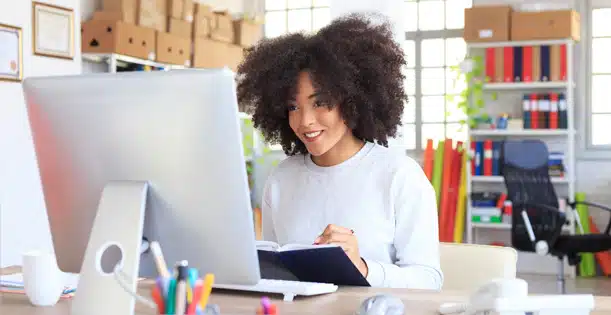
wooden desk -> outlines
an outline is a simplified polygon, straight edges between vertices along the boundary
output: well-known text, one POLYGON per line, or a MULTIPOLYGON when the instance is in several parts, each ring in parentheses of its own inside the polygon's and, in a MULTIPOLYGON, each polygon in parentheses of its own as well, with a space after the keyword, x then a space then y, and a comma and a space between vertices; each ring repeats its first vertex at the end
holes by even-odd
MULTIPOLYGON (((442 303, 463 301, 468 297, 462 292, 432 292, 398 289, 354 288, 341 288, 337 293, 312 297, 298 297, 292 302, 283 302, 279 296, 271 298, 278 307, 279 315, 290 314, 314 314, 353 315, 364 299, 379 293, 388 293, 400 297, 405 304, 406 314, 422 315, 437 314, 437 308, 442 303)), ((32 306, 24 295, 4 293, 0 295, 0 314, 23 315, 70 315, 70 300, 61 300, 56 306, 45 308, 32 306)), ((260 294, 241 293, 222 291, 214 291, 209 302, 220 305, 221 314, 242 315, 253 315, 260 302, 260 294)), ((611 314, 611 297, 600 297, 596 296, 596 308, 592 315, 611 314)), ((139 286, 140 293, 148 296, 150 282, 142 282, 139 286)), ((155 312, 138 304, 136 314, 155 314, 155 312)), ((0 270, 0 274, 8 274, 19 272, 19 268, 12 267, 0 270)))

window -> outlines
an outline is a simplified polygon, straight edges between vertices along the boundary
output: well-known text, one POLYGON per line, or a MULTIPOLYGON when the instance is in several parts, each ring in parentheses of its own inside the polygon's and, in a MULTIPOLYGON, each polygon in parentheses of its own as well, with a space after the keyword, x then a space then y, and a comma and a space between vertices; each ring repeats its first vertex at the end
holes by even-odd
POLYGON ((308 32, 317 30, 329 23, 330 19, 330 7, 329 9, 330 0, 265 0, 265 26, 264 31, 266 37, 274 37, 293 32, 304 31, 308 32))
POLYGON ((611 147, 611 136, 608 130, 608 126, 611 125, 611 105, 606 94, 611 84, 611 61, 608 57, 611 52, 611 29, 607 24, 611 17, 611 4, 608 0, 606 7, 594 7, 591 12, 591 21, 590 25, 591 37, 590 65, 591 73, 589 95, 590 99, 589 142, 589 147, 611 147))
POLYGON ((466 45, 462 37, 462 30, 464 26, 464 9, 471 6, 472 0, 406 0, 403 9, 406 14, 404 22, 406 37, 404 48, 407 57, 408 65, 406 72, 406 89, 409 98, 404 115, 404 126, 402 134, 402 144, 409 150, 422 150, 426 144, 427 139, 441 140, 447 137, 456 140, 466 141, 466 131, 459 122, 466 118, 460 112, 455 104, 449 100, 447 96, 456 93, 454 87, 454 75, 451 67, 459 64, 464 58, 466 54, 466 45))
MULTIPOLYGON (((308 32, 315 31, 327 25, 330 21, 330 0, 265 0, 265 17, 264 36, 270 38, 276 37, 287 33, 303 31, 308 32)), ((268 146, 270 150, 281 151, 282 147, 278 144, 268 146)))
MULTIPOLYGON (((458 64, 466 56, 466 45, 462 37, 462 30, 464 26, 464 9, 472 5, 472 0, 405 0, 402 10, 406 14, 403 23, 407 37, 403 45, 408 65, 404 70, 406 75, 405 87, 408 97, 403 119, 403 126, 399 137, 390 144, 403 147, 408 150, 422 150, 428 139, 440 140, 447 137, 457 140, 466 140, 466 130, 461 129, 459 121, 465 118, 459 112, 456 105, 448 100, 447 96, 453 93, 453 74, 450 67, 458 64)), ((330 22, 330 0, 265 0, 265 37, 273 37, 300 30, 314 31, 330 22)))

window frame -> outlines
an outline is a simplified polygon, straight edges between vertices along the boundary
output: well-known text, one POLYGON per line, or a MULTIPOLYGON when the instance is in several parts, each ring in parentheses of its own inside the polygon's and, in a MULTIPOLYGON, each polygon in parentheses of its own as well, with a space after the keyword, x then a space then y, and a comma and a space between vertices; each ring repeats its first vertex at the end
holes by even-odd
MULTIPOLYGON (((314 14, 313 14, 316 9, 322 9, 326 8, 330 9, 330 5, 326 5, 318 6, 314 5, 314 0, 309 0, 311 5, 307 7, 297 8, 289 8, 288 4, 290 0, 285 0, 285 9, 267 9, 266 6, 265 1, 262 1, 263 11, 265 17, 268 12, 284 12, 285 18, 285 32, 288 32, 289 24, 289 13, 293 11, 302 11, 306 10, 310 11, 310 30, 307 31, 313 31, 314 19, 314 14)), ((265 26, 263 26, 263 36, 265 36, 265 26)))
POLYGON ((576 62, 578 67, 585 70, 577 72, 576 100, 575 104, 586 104, 580 108, 578 106, 574 112, 576 116, 575 118, 578 126, 577 130, 578 134, 577 136, 579 149, 575 156, 580 160, 607 160, 611 159, 611 144, 607 145, 594 145, 592 142, 593 135, 592 122, 593 117, 592 106, 592 83, 593 73, 591 56, 593 52, 592 45, 593 41, 592 22, 592 10, 599 8, 611 8, 611 0, 585 0, 583 1, 578 1, 574 9, 578 11, 582 20, 581 29, 581 41, 576 44, 576 53, 580 54, 576 62))
MULTIPOLYGON (((414 101, 415 119, 413 123, 406 123, 403 125, 413 124, 415 127, 415 148, 406 150, 408 154, 419 154, 424 151, 426 144, 422 140, 422 127, 425 125, 444 125, 444 135, 448 125, 458 123, 445 120, 443 122, 425 123, 422 120, 422 105, 421 103, 423 94, 421 90, 422 84, 422 68, 438 68, 436 67, 422 67, 421 62, 421 48, 423 40, 434 39, 443 39, 444 41, 449 38, 463 38, 463 28, 460 29, 426 30, 409 31, 405 32, 405 41, 414 41, 415 53, 415 64, 413 68, 409 68, 415 70, 415 93, 408 102, 408 104, 414 101)), ((445 73, 444 74, 444 90, 446 82, 445 73)), ((444 11, 444 22, 445 20, 445 9, 444 11)), ((444 70, 448 66, 444 65, 444 70)), ((443 95, 445 98, 448 94, 443 95)))

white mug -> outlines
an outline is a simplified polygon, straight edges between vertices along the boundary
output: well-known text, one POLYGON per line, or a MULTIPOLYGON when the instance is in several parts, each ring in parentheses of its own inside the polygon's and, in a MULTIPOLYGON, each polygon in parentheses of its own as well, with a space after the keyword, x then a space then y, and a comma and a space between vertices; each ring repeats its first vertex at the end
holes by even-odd
POLYGON ((55 256, 52 253, 39 251, 32 251, 23 254, 22 270, 23 274, 24 288, 26 294, 31 303, 36 306, 52 306, 56 304, 61 296, 64 289, 63 273, 58 268, 55 256))

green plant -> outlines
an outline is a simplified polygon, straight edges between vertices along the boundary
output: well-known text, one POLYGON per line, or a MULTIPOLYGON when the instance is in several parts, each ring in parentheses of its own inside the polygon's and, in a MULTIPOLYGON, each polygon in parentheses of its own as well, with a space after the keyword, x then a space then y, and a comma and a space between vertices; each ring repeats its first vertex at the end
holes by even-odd
POLYGON ((489 119, 488 114, 482 111, 485 104, 483 86, 485 83, 484 65, 482 56, 473 56, 475 57, 465 59, 458 65, 451 67, 454 79, 453 82, 453 89, 458 93, 448 95, 448 101, 456 104, 456 106, 466 119, 459 120, 462 126, 467 125, 471 128, 475 128, 480 121, 489 119))
MULTIPOLYGON (((263 138, 259 131, 254 128, 252 120, 249 118, 243 118, 242 121, 243 145, 243 149, 245 156, 249 157, 253 157, 255 143, 256 139, 261 139, 263 138)), ((269 161, 273 167, 278 165, 278 161, 270 158, 272 152, 268 145, 264 145, 260 153, 254 160, 247 164, 247 172, 250 176, 253 171, 254 164, 258 164, 261 165, 269 161)))

